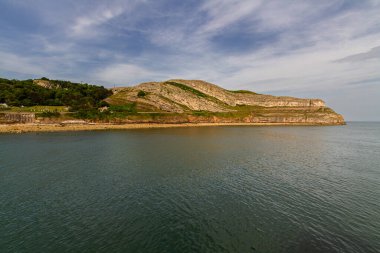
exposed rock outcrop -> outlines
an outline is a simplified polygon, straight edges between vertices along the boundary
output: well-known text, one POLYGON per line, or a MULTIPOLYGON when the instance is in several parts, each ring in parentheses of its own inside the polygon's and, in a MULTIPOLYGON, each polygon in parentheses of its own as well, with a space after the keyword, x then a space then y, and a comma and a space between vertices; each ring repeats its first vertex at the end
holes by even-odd
POLYGON ((320 99, 307 99, 283 96, 275 96, 259 94, 249 91, 230 91, 222 88, 214 84, 199 80, 190 80, 175 79, 162 82, 152 82, 144 83, 131 87, 121 87, 113 89, 113 95, 105 100, 112 105, 135 104, 139 113, 181 113, 194 115, 189 117, 180 117, 180 121, 191 122, 231 122, 278 123, 333 124, 344 124, 344 118, 326 106, 324 101, 320 99))
POLYGON ((35 79, 34 81, 33 79, 33 83, 42 87, 49 89, 59 88, 59 85, 56 84, 48 80, 39 79, 35 79))

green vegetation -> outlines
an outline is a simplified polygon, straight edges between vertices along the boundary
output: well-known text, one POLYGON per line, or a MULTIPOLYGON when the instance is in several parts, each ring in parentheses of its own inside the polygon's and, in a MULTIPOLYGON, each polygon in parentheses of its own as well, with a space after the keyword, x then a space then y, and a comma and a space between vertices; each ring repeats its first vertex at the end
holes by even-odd
POLYGON ((66 112, 68 111, 68 107, 64 106, 32 106, 28 107, 11 107, 5 108, 8 110, 12 112, 34 112, 38 113, 47 112, 66 112))
POLYGON ((136 103, 128 103, 130 104, 120 105, 121 106, 114 105, 110 106, 109 110, 112 112, 120 112, 131 113, 135 113, 137 112, 136 107, 136 103))
POLYGON ((56 111, 44 111, 46 112, 38 113, 35 115, 38 117, 52 118, 56 118, 60 117, 60 113, 56 111))
POLYGON ((146 96, 146 92, 145 92, 141 90, 140 90, 137 95, 139 97, 145 97, 146 96))
POLYGON ((104 119, 107 113, 108 112, 100 112, 99 110, 95 109, 84 109, 78 111, 71 115, 75 118, 84 119, 91 119, 95 120, 100 119, 104 119))
POLYGON ((208 117, 213 115, 214 113, 207 111, 193 111, 192 114, 196 116, 204 116, 208 117))
POLYGON ((69 106, 71 111, 88 110, 97 108, 103 105, 102 100, 113 94, 112 92, 102 86, 98 86, 86 84, 73 83, 68 81, 52 80, 45 78, 42 80, 49 81, 52 85, 53 89, 46 88, 33 83, 33 80, 11 80, 0 78, 0 103, 5 103, 9 105, 18 107, 23 106, 69 106))
POLYGON ((204 93, 200 91, 186 85, 180 83, 174 82, 166 82, 164 83, 169 84, 177 87, 183 90, 191 92, 196 95, 200 97, 207 97, 209 96, 204 93))
POLYGON ((239 105, 235 106, 231 106, 227 108, 231 111, 221 112, 200 111, 193 111, 191 114, 195 116, 210 117, 214 116, 224 118, 243 118, 249 116, 253 113, 256 115, 260 115, 264 114, 268 111, 267 110, 271 111, 271 108, 267 108, 259 106, 243 105, 239 105))
POLYGON ((195 116, 208 117, 212 117, 214 116, 222 118, 243 118, 248 116, 252 113, 249 111, 238 111, 222 112, 218 112, 200 111, 195 111, 191 114, 195 116))
POLYGON ((84 119, 103 120, 107 120, 118 118, 124 118, 128 116, 129 115, 133 115, 137 114, 136 103, 128 103, 130 104, 120 105, 111 105, 108 110, 102 111, 97 110, 99 109, 86 109, 80 110, 73 114, 73 117, 78 118, 84 119))
POLYGON ((252 94, 257 95, 257 93, 247 90, 229 90, 229 92, 236 93, 237 93, 252 94))

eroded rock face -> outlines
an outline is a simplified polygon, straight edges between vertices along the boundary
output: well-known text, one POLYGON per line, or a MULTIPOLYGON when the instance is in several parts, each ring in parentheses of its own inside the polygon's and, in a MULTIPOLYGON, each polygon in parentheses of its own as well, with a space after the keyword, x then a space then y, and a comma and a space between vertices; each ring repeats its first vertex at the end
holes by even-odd
POLYGON ((175 112, 183 112, 187 110, 198 110, 216 112, 223 112, 231 110, 230 106, 245 105, 268 107, 325 107, 324 101, 317 99, 304 99, 291 97, 264 95, 246 91, 229 91, 210 83, 198 80, 186 80, 176 79, 165 82, 155 82, 143 83, 134 87, 120 88, 113 89, 114 93, 107 101, 111 103, 117 103, 117 100, 145 103, 149 104, 160 110, 175 112), (206 96, 199 95, 170 84, 171 83, 177 83, 182 84, 200 92, 206 96), (145 91, 148 95, 143 98, 136 97, 139 90, 145 91))
POLYGON ((259 94, 249 91, 230 91, 222 88, 214 84, 199 80, 190 80, 175 79, 164 82, 152 82, 144 83, 131 87, 122 87, 113 89, 114 94, 105 100, 110 104, 121 105, 131 103, 135 103, 141 113, 148 112, 186 113, 203 112, 220 113, 220 115, 208 116, 201 115, 180 119, 186 122, 241 122, 264 123, 293 123, 297 124, 301 123, 330 124, 343 124, 344 120, 342 116, 336 113, 325 105, 324 101, 320 99, 306 99, 282 96, 275 96, 259 94), (223 113, 230 114, 229 116, 223 116, 223 113))
POLYGON ((122 101, 125 103, 132 102, 145 103, 159 110, 170 112, 176 112, 181 113, 187 111, 199 111, 222 112, 229 111, 225 104, 214 99, 214 100, 207 96, 200 96, 165 82, 161 83, 157 82, 151 82, 147 83, 143 83, 134 87, 122 88, 114 88, 114 95, 105 100, 112 104, 117 104, 122 101), (138 91, 143 91, 147 94, 143 97, 138 97, 138 91))

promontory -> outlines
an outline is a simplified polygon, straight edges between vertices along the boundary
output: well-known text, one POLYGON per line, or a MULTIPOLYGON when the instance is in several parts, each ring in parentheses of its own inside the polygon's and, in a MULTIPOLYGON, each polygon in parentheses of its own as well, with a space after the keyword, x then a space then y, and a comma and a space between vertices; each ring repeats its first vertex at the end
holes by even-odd
POLYGON ((287 125, 340 125, 345 124, 344 118, 326 105, 324 101, 320 99, 299 98, 284 96, 276 96, 260 94, 246 90, 228 90, 214 84, 200 80, 190 80, 174 79, 161 82, 148 82, 133 86, 108 89, 101 86, 55 80, 44 78, 32 80, 10 80, 0 78, 0 130, 15 124, 30 124, 42 126, 51 125, 62 127, 76 125, 89 125, 86 129, 92 126, 104 124, 110 125, 147 124, 151 126, 155 124, 179 125, 184 124, 205 124, 209 125, 216 124, 287 125))

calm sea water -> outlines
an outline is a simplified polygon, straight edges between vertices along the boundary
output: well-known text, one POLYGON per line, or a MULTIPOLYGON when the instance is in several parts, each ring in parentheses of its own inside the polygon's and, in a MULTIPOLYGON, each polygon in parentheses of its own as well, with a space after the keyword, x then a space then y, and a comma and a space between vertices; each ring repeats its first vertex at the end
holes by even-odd
POLYGON ((330 127, 214 127, 97 132, 51 133, 12 135, 0 135, 0 252, 290 252, 380 252, 380 123, 350 123, 346 126, 330 127))

